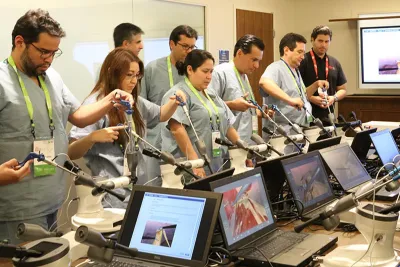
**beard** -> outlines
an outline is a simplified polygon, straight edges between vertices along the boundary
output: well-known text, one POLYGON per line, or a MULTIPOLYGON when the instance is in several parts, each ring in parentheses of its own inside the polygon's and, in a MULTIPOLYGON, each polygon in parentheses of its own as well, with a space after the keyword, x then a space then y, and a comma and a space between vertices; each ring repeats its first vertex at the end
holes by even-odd
POLYGON ((21 56, 21 63, 23 70, 26 75, 30 77, 42 75, 45 71, 39 70, 40 67, 49 65, 48 66, 50 67, 50 64, 44 63, 46 64, 41 64, 37 65, 32 61, 28 54, 28 50, 26 49, 25 49, 21 56))

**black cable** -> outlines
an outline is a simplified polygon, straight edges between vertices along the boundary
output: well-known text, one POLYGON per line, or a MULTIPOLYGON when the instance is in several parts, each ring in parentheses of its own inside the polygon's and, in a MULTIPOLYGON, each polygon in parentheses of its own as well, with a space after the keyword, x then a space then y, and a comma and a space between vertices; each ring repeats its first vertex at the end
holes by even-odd
POLYGON ((219 266, 219 265, 223 266, 231 264, 233 262, 231 253, 226 249, 222 247, 216 246, 218 247, 213 246, 215 247, 210 247, 210 252, 208 256, 208 263, 212 262, 213 263, 219 266), (213 258, 214 255, 218 257, 217 259, 213 258))

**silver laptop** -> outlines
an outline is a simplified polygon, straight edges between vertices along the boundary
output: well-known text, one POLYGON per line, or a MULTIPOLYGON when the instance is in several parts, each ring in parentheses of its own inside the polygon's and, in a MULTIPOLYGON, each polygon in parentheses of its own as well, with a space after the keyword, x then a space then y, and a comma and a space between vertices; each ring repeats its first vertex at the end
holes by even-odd
POLYGON ((154 187, 134 185, 128 207, 126 211, 118 241, 119 243, 128 247, 138 249, 138 256, 134 258, 120 252, 116 252, 111 266, 178 266, 203 267, 206 263, 222 197, 221 194, 210 192, 154 187))
POLYGON ((235 260, 241 260, 244 266, 271 266, 270 263, 274 266, 304 266, 312 260, 312 255, 325 251, 337 242, 337 237, 319 234, 299 233, 279 230, 272 212, 271 206, 264 181, 262 172, 260 167, 231 177, 219 180, 211 183, 211 187, 214 192, 224 193, 219 215, 221 230, 226 247, 231 253, 235 260))

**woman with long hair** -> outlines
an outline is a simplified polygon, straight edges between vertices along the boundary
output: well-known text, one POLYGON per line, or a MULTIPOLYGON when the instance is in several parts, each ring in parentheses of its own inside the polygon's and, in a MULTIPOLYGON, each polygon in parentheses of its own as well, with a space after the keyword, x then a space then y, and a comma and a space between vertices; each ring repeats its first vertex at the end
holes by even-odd
MULTIPOLYGON (((236 130, 232 126, 235 120, 234 115, 221 98, 212 92, 206 89, 210 83, 214 66, 214 58, 209 52, 202 50, 193 50, 187 56, 183 64, 177 64, 177 68, 180 75, 185 75, 185 80, 177 84, 166 93, 163 98, 162 103, 167 103, 169 98, 175 94, 178 90, 182 90, 186 95, 188 109, 190 118, 199 138, 205 143, 208 157, 211 161, 211 167, 214 172, 220 169, 224 160, 221 155, 227 155, 226 147, 221 147, 215 143, 215 138, 228 139, 234 144, 239 140, 239 136, 236 130)), ((180 108, 168 121, 169 131, 165 126, 162 130, 162 148, 177 157, 185 156, 189 160, 201 158, 200 154, 197 150, 194 145, 197 140, 196 135, 189 120, 180 108)), ((201 168, 194 169, 194 173, 202 177, 209 174, 208 169, 201 168)))
MULTIPOLYGON (((146 128, 150 128, 154 127, 159 123, 168 120, 176 110, 178 106, 175 95, 179 96, 185 101, 185 94, 179 90, 165 102, 163 106, 159 106, 146 100, 139 96, 140 90, 140 81, 143 76, 144 67, 142 61, 128 49, 122 48, 117 48, 109 53, 104 62, 101 68, 99 79, 93 90, 85 100, 83 105, 85 105, 99 101, 110 92, 117 88, 132 94, 134 99, 133 112, 133 129, 140 136, 144 138, 146 128)), ((72 160, 84 157, 89 168, 94 176, 106 177, 111 178, 120 176, 124 174, 124 155, 129 139, 124 126, 118 126, 118 125, 127 123, 125 111, 121 109, 114 108, 107 113, 107 115, 94 124, 81 129, 76 127, 72 128, 70 134, 70 143, 68 154, 72 160)), ((155 177, 147 177, 145 173, 145 157, 139 152, 139 161, 137 167, 138 184, 151 184, 151 181, 155 177)), ((119 201, 112 196, 107 196, 108 202, 112 203, 113 207, 120 206, 119 201)), ((138 144, 140 152, 143 148, 143 143, 139 141, 138 144)), ((152 185, 161 185, 159 180, 152 183, 152 185)), ((131 192, 127 189, 120 189, 120 191, 124 190, 126 194, 131 192)), ((125 202, 121 207, 127 207, 125 202)))

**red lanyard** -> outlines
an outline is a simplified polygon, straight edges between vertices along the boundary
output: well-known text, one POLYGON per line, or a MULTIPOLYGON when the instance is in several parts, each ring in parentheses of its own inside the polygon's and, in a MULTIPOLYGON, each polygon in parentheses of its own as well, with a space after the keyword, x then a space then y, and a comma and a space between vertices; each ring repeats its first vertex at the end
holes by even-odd
MULTIPOLYGON (((318 70, 316 60, 315 55, 313 51, 314 50, 310 50, 310 53, 313 63, 316 76, 316 79, 319 80, 318 74, 318 70)), ((328 56, 326 54, 326 65, 325 69, 326 75, 326 80, 328 80, 329 66, 328 60, 328 56)))

